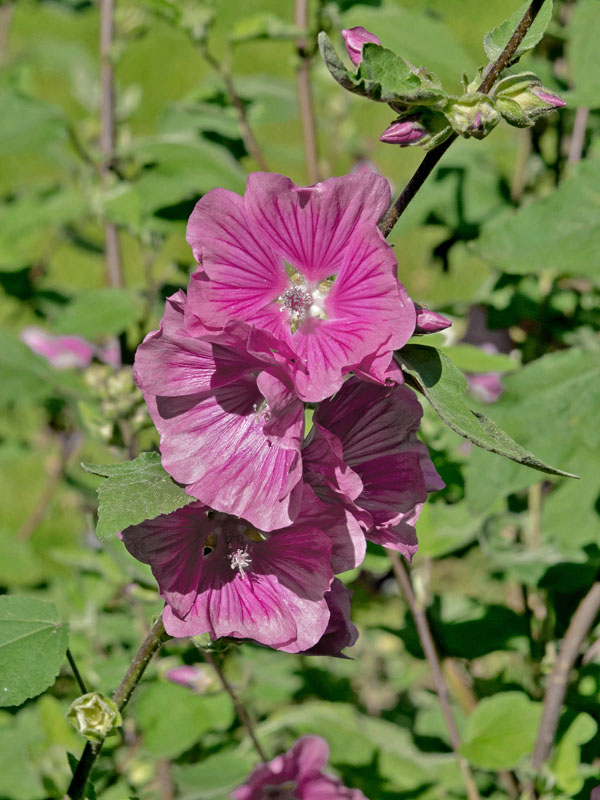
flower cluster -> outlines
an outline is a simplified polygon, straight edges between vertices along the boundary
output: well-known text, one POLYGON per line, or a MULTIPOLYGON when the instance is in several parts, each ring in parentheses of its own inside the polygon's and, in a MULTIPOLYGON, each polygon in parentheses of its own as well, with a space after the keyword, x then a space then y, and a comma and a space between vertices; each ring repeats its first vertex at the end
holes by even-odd
POLYGON ((151 566, 166 604, 163 618, 167 632, 178 637, 208 633, 213 637, 248 638, 283 651, 338 655, 357 638, 350 617, 350 594, 335 576, 362 563, 367 539, 411 557, 418 546, 414 526, 428 492, 443 486, 424 445, 416 439, 422 411, 393 357, 415 331, 422 333, 447 327, 449 321, 413 304, 398 279, 395 255, 376 227, 390 200, 389 184, 383 177, 363 171, 301 189, 280 174, 256 173, 249 176, 245 197, 217 188, 200 199, 189 221, 187 238, 198 264, 187 289, 168 298, 160 329, 149 334, 137 350, 134 373, 160 435, 163 467, 196 501, 170 514, 125 529, 123 541, 134 556, 151 566), (313 412, 312 429, 305 435, 306 412, 313 412))

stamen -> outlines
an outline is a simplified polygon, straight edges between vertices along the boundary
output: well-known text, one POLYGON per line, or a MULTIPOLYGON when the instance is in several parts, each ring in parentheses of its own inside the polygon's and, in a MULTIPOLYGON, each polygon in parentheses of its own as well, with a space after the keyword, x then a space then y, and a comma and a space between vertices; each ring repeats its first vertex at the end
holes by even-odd
POLYGON ((230 556, 231 566, 232 570, 238 570, 243 580, 245 576, 245 572, 251 565, 251 558, 248 552, 247 548, 237 548, 230 556))

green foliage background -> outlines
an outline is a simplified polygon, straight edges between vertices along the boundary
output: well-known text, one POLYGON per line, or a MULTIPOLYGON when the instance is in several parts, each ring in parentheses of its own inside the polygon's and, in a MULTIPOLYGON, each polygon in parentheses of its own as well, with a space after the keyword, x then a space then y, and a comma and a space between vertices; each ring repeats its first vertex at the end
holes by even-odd
MULTIPOLYGON (((244 148, 238 119, 221 79, 207 64, 189 33, 204 22, 206 5, 162 0, 118 0, 114 60, 117 81, 118 173, 107 187, 99 179, 98 9, 91 1, 19 2, 0 4, 0 406, 0 592, 55 603, 43 620, 68 622, 70 648, 89 687, 111 694, 161 605, 149 570, 131 558, 117 539, 95 537, 96 477, 81 470, 80 462, 118 463, 158 444, 129 371, 95 365, 85 373, 54 370, 17 339, 20 329, 35 323, 54 333, 81 334, 101 346, 118 335, 127 365, 143 335, 159 323, 164 296, 185 285, 193 264, 184 236, 186 219, 199 195, 218 185, 242 192, 246 174, 257 167, 244 148), (118 224, 126 288, 106 288, 104 253, 104 221, 118 224)), ((492 407, 470 400, 543 460, 582 477, 579 481, 550 477, 467 445, 426 406, 422 434, 447 485, 425 507, 418 526, 420 549, 411 570, 419 602, 427 607, 467 757, 483 798, 506 798, 527 781, 546 680, 573 612, 599 571, 600 162, 598 158, 600 1, 559 2, 543 42, 521 61, 569 101, 568 108, 522 131, 501 124, 485 141, 458 140, 391 234, 401 277, 413 299, 454 318, 452 333, 435 341, 467 373, 501 372, 504 394, 492 407), (584 142, 569 164, 575 119, 588 112, 584 142), (473 347, 490 341, 503 352, 495 357, 473 347)), ((371 546, 363 567, 343 577, 354 591, 353 614, 361 635, 348 660, 295 657, 244 644, 224 655, 226 672, 250 707, 266 750, 275 756, 302 733, 319 733, 330 743, 332 769, 372 800, 461 798, 465 791, 411 616, 396 587, 385 552, 371 546)), ((110 738, 94 775, 95 795, 103 800, 172 798, 224 800, 257 760, 230 703, 205 664, 208 684, 200 694, 167 682, 167 668, 202 660, 190 643, 171 641, 152 666, 126 714, 123 735, 110 738)), ((270 169, 306 183, 295 83, 293 4, 290 0, 249 0, 215 0, 210 46, 219 61, 231 53, 233 78, 270 169)), ((485 61, 482 37, 517 8, 515 0, 373 0, 365 5, 339 0, 313 7, 341 52, 340 28, 362 24, 409 61, 433 69, 452 92, 485 61)), ((0 798, 31 800, 62 796, 71 775, 66 750, 78 758, 83 744, 63 716, 78 690, 67 663, 33 667, 23 697, 50 687, 43 696, 0 710, 0 798)), ((343 93, 316 58, 312 75, 323 176, 344 174, 366 158, 400 190, 423 157, 418 147, 404 150, 377 142, 393 116, 389 108, 343 93)), ((584 799, 599 781, 600 653, 593 628, 569 685, 556 746, 541 778, 541 797, 584 799)), ((100 534, 115 531, 114 520, 105 520, 100 534)), ((12 646, 0 637, 0 656, 12 646)))

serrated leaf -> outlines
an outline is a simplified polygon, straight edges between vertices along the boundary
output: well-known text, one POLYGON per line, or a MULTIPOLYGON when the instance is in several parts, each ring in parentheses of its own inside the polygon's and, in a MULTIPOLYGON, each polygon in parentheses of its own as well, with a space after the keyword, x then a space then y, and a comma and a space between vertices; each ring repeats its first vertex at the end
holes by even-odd
POLYGON ((467 385, 465 377, 442 351, 432 347, 423 345, 406 345, 397 355, 402 367, 414 380, 417 386, 425 395, 442 420, 455 432, 484 449, 543 472, 570 477, 578 477, 546 464, 521 446, 484 414, 471 410, 463 400, 467 385))
POLYGON ((468 718, 464 740, 459 751, 473 764, 484 769, 496 770, 514 768, 522 758, 530 754, 535 743, 542 708, 541 703, 532 702, 524 693, 513 691, 500 693, 492 697, 481 700, 468 718))
POLYGON ((545 269, 554 270, 559 274, 589 277, 594 280, 599 281, 600 245, 600 159, 578 163, 571 174, 550 196, 536 199, 516 213, 510 212, 499 217, 486 227, 475 245, 477 251, 497 268, 512 274, 524 274, 545 269))
POLYGON ((158 452, 143 453, 133 461, 112 465, 81 464, 86 471, 107 478, 97 489, 99 502, 98 513, 97 534, 101 539, 112 535, 130 526, 161 515, 170 513, 194 501, 164 470, 158 452))
MULTIPOLYGON (((508 18, 495 28, 486 34, 483 43, 484 49, 490 61, 495 61, 501 54, 524 15, 530 4, 529 0, 523 4, 508 18)), ((552 17, 553 0, 546 0, 518 48, 515 54, 515 58, 520 56, 537 45, 542 38, 552 17)))
POLYGON ((318 41, 322 57, 330 73, 341 86, 349 91, 376 101, 387 103, 416 104, 423 104, 427 105, 439 102, 445 98, 445 93, 429 83, 425 77, 422 82, 420 78, 412 72, 404 60, 391 51, 373 43, 366 44, 363 48, 363 59, 356 74, 347 70, 337 54, 326 32, 320 32, 318 41))
POLYGON ((62 620, 54 604, 36 599, 13 596, 1 596, 0 601, 0 706, 18 705, 42 692, 54 683, 64 657, 68 641, 68 626, 62 620))

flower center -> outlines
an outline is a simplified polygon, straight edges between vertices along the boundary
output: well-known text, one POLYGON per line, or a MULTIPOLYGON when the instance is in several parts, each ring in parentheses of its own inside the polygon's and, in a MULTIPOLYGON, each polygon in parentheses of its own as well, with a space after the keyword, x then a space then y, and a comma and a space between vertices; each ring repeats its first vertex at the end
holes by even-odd
POLYGON ((335 274, 317 283, 309 283, 302 274, 286 262, 286 269, 291 283, 275 301, 281 305, 281 311, 287 310, 289 323, 292 333, 296 331, 305 318, 328 319, 324 307, 324 301, 335 280, 335 274))
POLYGON ((229 556, 231 568, 233 571, 238 570, 242 579, 245 577, 245 570, 251 566, 251 558, 246 547, 242 548, 238 548, 229 556))

